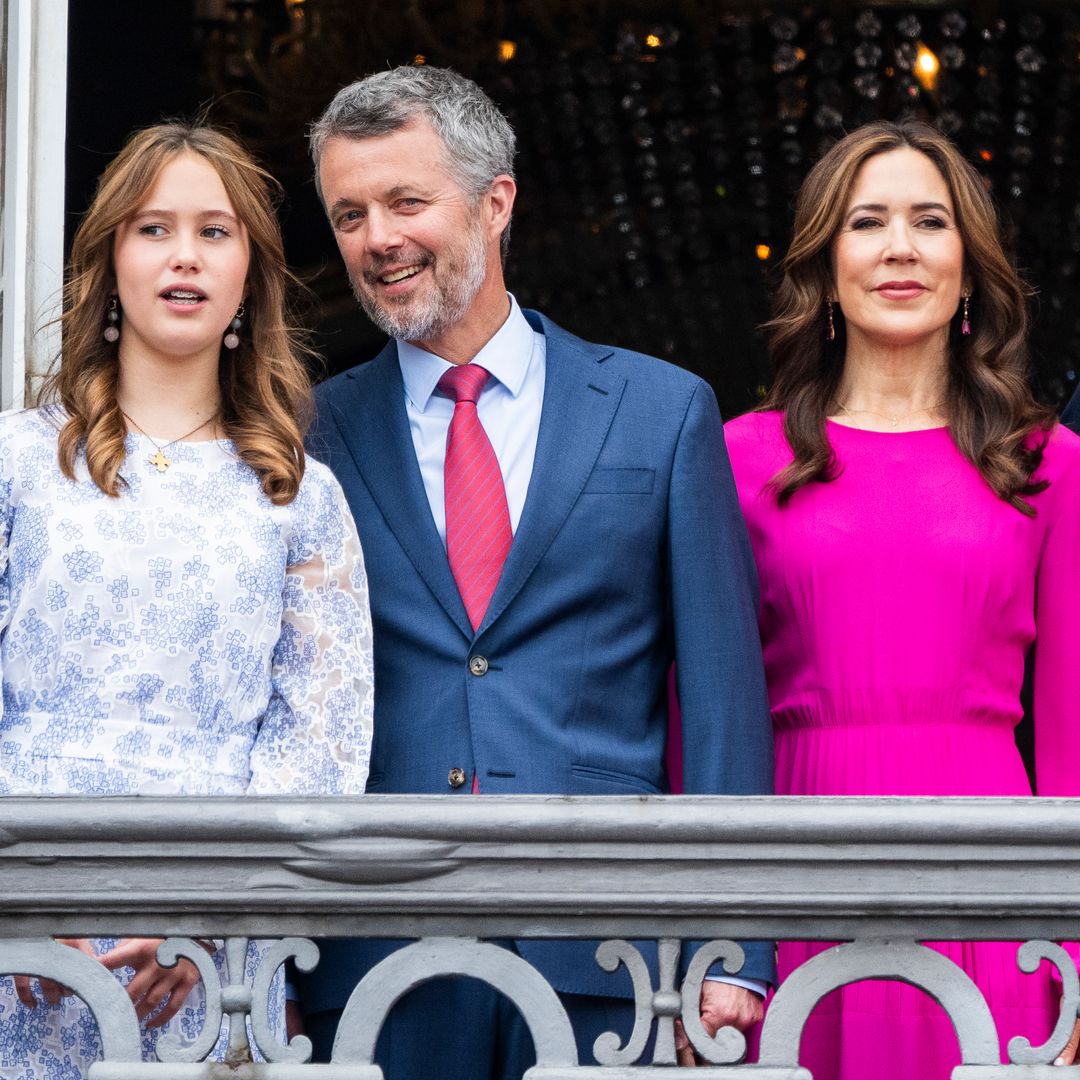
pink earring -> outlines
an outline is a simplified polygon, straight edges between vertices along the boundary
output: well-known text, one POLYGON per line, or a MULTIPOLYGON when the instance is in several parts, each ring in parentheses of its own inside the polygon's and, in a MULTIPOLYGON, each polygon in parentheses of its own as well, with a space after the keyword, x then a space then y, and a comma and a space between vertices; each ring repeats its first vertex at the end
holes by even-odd
POLYGON ((109 301, 107 307, 106 319, 108 324, 103 331, 103 336, 105 341, 111 344, 116 342, 119 338, 120 334, 117 324, 119 320, 118 301, 117 296, 112 296, 109 301))
POLYGON ((242 318, 245 312, 244 304, 242 302, 234 317, 231 321, 229 331, 224 335, 223 342, 224 347, 230 350, 234 350, 240 345, 240 341, 237 331, 241 328, 242 322, 242 318))
POLYGON ((962 335, 966 336, 970 336, 971 332, 970 313, 970 294, 963 295, 963 306, 961 330, 962 335))

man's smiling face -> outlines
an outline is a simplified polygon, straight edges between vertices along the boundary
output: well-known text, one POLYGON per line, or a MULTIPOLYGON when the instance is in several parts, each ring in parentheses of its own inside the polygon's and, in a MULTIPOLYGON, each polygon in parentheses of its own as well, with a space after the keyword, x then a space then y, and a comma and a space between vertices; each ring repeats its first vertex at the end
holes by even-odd
POLYGON ((471 199, 448 168, 444 141, 425 120, 417 120, 390 134, 359 139, 339 137, 328 140, 319 161, 319 180, 325 206, 357 299, 377 326, 392 337, 419 343, 440 336, 466 316, 485 280, 490 254, 479 202, 471 199))

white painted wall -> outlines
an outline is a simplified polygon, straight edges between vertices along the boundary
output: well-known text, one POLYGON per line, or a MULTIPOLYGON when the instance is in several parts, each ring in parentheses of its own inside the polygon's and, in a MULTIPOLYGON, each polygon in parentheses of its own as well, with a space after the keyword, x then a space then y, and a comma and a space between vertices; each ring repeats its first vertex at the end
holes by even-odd
POLYGON ((67 0, 4 0, 3 69, 4 82, 3 185, 0 224, 3 235, 1 278, 2 328, 0 335, 0 407, 22 406, 34 377, 45 372, 60 349, 59 326, 46 324, 59 316, 63 275, 64 168, 67 56, 67 0))

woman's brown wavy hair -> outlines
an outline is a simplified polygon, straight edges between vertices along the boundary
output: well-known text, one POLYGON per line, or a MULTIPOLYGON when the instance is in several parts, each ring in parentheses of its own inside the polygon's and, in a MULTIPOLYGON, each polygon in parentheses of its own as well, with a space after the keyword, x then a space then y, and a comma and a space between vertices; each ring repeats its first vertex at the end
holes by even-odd
POLYGON ((949 376, 946 402, 952 439, 998 496, 1031 517, 1035 509, 1024 499, 1045 489, 1047 482, 1033 480, 1055 414, 1035 401, 1029 386, 1027 289, 1004 252, 997 215, 981 177, 945 136, 924 122, 868 123, 837 142, 809 172, 797 196, 793 241, 782 265, 783 277, 773 303, 774 317, 764 326, 776 377, 761 408, 783 411, 785 433, 795 460, 770 482, 782 506, 805 484, 835 480, 840 469, 827 441, 825 421, 842 379, 846 342, 844 321, 835 305, 836 339, 826 340, 826 299, 834 296, 833 250, 860 167, 870 157, 907 146, 921 152, 935 164, 948 185, 964 250, 965 278, 971 291, 971 336, 961 335, 959 318, 954 318, 949 335, 949 376))
POLYGON ((219 369, 222 427, 241 457, 259 476, 264 493, 276 504, 287 504, 296 496, 305 468, 303 437, 312 414, 312 394, 302 358, 308 353, 288 315, 290 297, 300 285, 288 270, 275 209, 281 187, 232 136, 201 123, 167 122, 135 132, 101 177, 92 203, 75 234, 65 282, 61 355, 38 400, 61 405, 65 415, 58 442, 59 467, 72 480, 78 455, 83 450, 91 478, 102 492, 117 497, 124 482, 118 473, 124 459, 127 428, 117 401, 119 369, 118 346, 102 339, 107 305, 115 290, 113 251, 117 228, 139 209, 163 167, 181 153, 199 154, 215 169, 249 238, 250 254, 240 345, 234 351, 222 348, 219 369))

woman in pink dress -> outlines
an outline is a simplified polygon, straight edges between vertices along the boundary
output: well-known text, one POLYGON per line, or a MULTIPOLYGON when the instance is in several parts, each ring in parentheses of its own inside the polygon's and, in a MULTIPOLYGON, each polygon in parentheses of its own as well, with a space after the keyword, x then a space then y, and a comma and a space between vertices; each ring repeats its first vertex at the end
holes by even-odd
MULTIPOLYGON (((995 212, 979 177, 944 137, 925 124, 868 124, 834 145, 804 181, 774 318, 767 327, 777 377, 764 407, 727 425, 728 449, 760 573, 760 623, 776 740, 778 793, 797 795, 1031 795, 1014 737, 1026 656, 1034 642, 1037 788, 1042 795, 1076 795, 1080 742, 1080 670, 1075 619, 1080 586, 1080 441, 1033 400, 1027 382, 1025 289, 1003 253, 995 212)), ((818 1005, 804 1033, 801 1059, 817 1080, 944 1080, 960 1060, 956 1037, 946 1014, 922 992, 896 983, 867 981, 836 991, 818 1005)), ((1047 968, 1028 976, 1017 969, 1015 943, 945 943, 934 946, 968 971, 992 1006, 1003 1048, 1013 1034, 1044 1042, 1058 1013, 1058 991, 1047 968)), ((780 979, 825 946, 794 942, 780 945, 780 979)), ((1073 1061, 1072 1043, 1059 1060, 1073 1061)))

